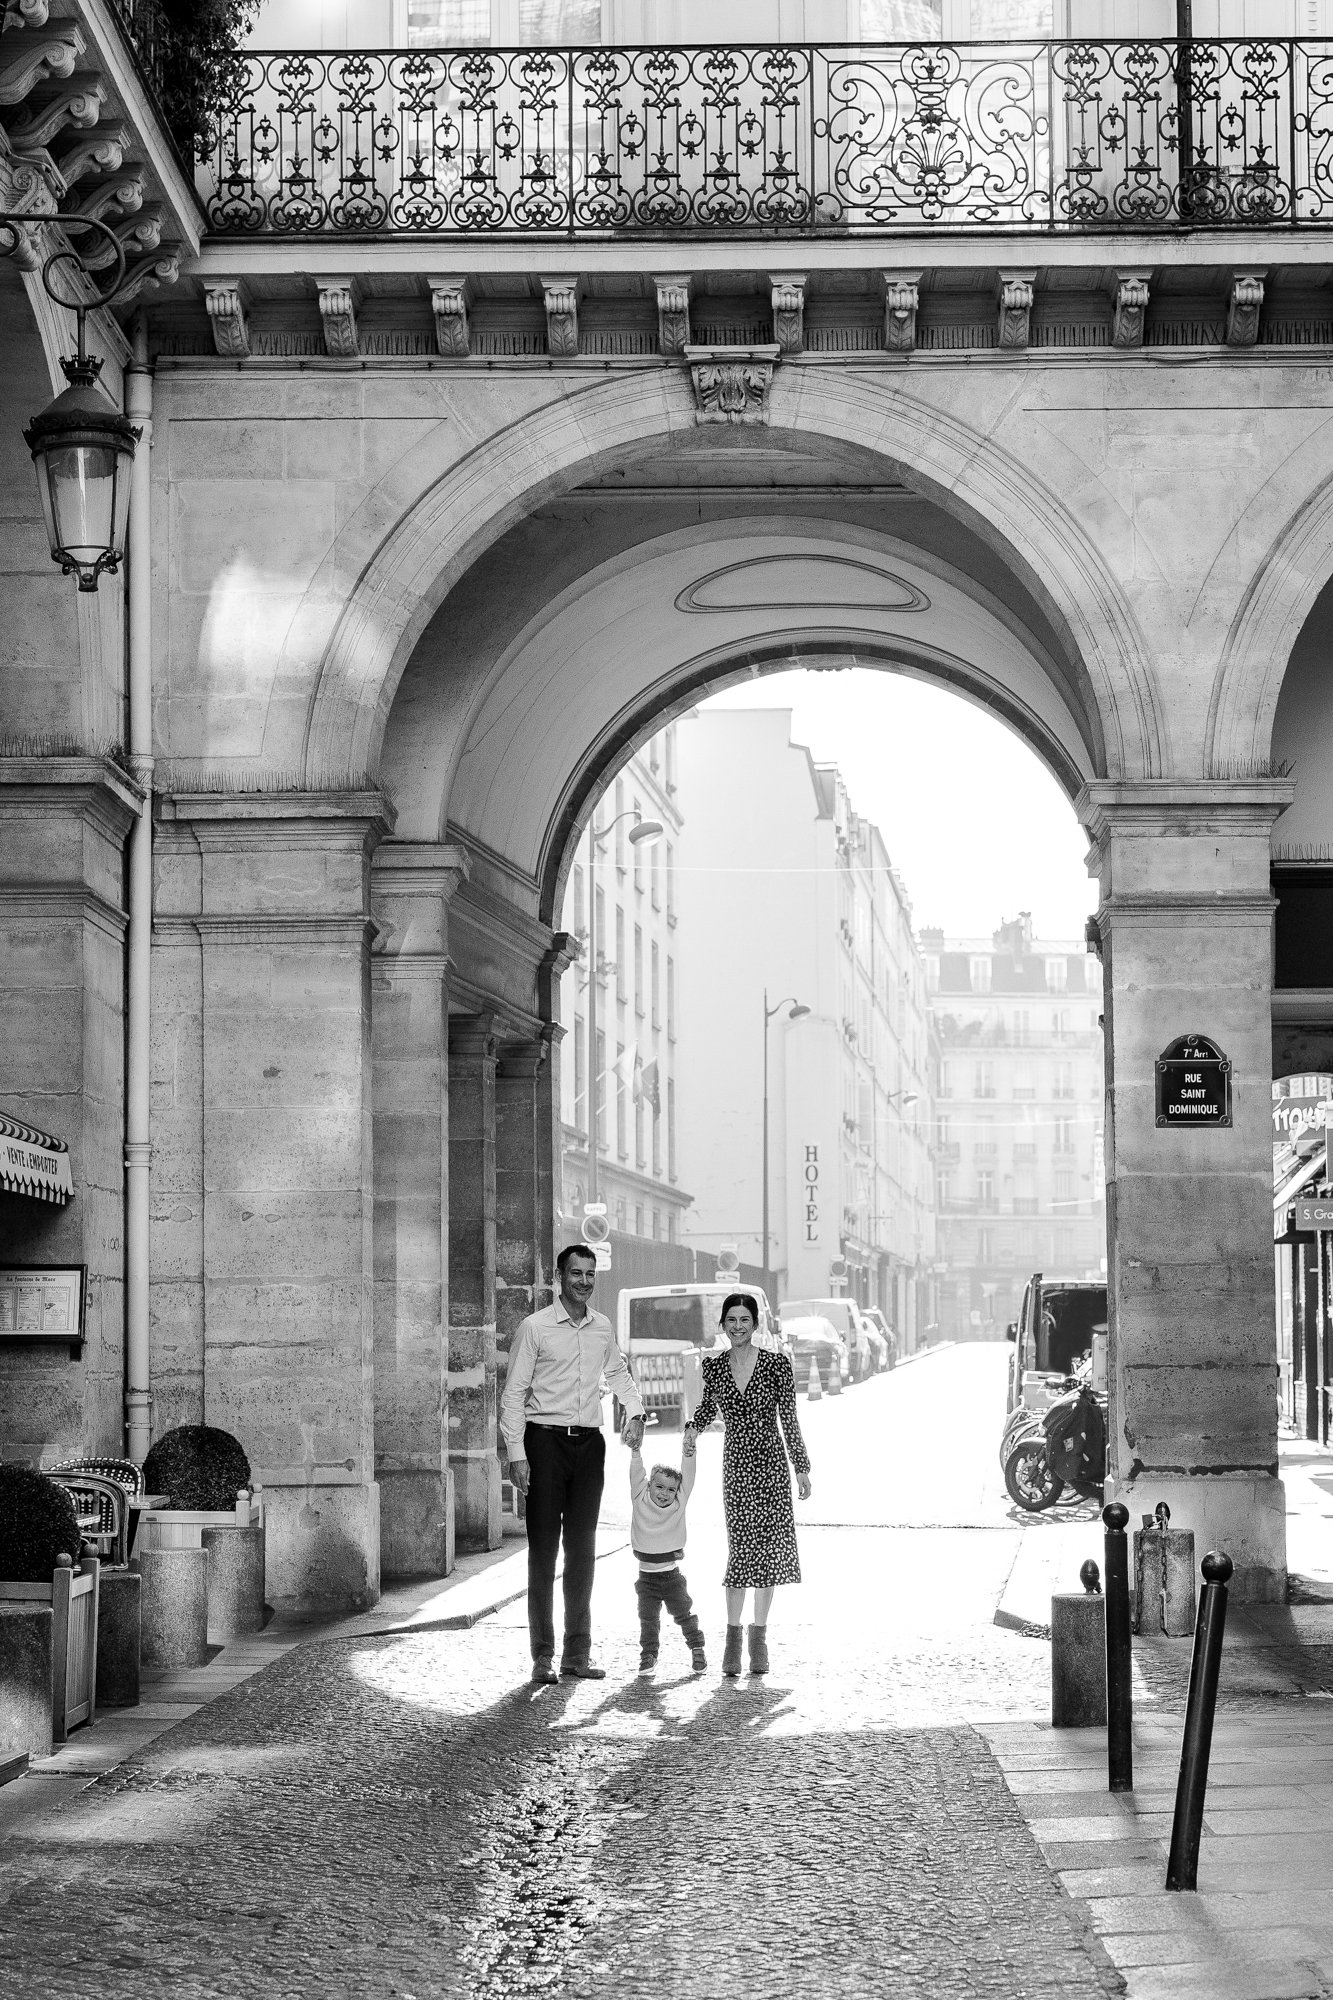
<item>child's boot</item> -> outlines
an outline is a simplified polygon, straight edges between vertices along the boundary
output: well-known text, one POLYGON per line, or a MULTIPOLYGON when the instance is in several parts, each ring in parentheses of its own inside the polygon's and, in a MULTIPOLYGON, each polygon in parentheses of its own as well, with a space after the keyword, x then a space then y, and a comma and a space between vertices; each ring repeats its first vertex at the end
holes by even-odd
POLYGON ((724 1676, 733 1677, 739 1676, 742 1664, 742 1627, 738 1624, 728 1624, 722 1664, 722 1672, 724 1676))
POLYGON ((656 1650, 650 1650, 645 1647, 641 1650, 639 1665, 640 1674, 650 1673, 656 1668, 658 1656, 656 1650))
MULTIPOLYGON (((765 1675, 769 1670, 769 1658, 766 1640, 766 1627, 751 1623, 748 1628, 749 1648, 749 1670, 752 1675, 765 1675)), ((739 1656, 739 1642, 737 1649, 739 1656)))
POLYGON ((696 1674, 706 1671, 707 1665, 706 1651, 702 1639, 699 1642, 691 1645, 690 1652, 692 1669, 696 1674))

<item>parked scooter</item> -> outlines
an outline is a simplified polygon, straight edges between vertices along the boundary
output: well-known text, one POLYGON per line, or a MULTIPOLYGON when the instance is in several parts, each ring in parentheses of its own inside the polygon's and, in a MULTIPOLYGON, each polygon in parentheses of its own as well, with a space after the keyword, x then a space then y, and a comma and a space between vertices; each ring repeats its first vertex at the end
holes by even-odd
POLYGON ((1106 1465, 1106 1399, 1092 1388, 1090 1361, 1070 1379, 1070 1388, 1041 1414, 1016 1408, 1006 1425, 1001 1452, 1006 1488, 1014 1502, 1027 1511, 1040 1512, 1055 1505, 1069 1488, 1071 1500, 1102 1499, 1106 1465))

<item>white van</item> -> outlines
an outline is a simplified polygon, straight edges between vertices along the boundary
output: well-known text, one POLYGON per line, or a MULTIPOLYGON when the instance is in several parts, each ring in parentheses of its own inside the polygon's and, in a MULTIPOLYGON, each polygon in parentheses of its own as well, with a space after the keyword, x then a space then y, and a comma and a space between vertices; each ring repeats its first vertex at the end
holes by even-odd
POLYGON ((710 1282, 621 1290, 618 1304, 617 1341, 632 1371, 647 1414, 656 1413, 660 1422, 680 1423, 697 1404, 702 1392, 702 1355, 725 1348, 727 1343, 720 1327, 721 1309, 728 1294, 740 1290, 755 1297, 760 1307, 760 1325, 754 1343, 775 1351, 785 1351, 785 1344, 766 1296, 760 1288, 737 1281, 714 1280, 710 1282))

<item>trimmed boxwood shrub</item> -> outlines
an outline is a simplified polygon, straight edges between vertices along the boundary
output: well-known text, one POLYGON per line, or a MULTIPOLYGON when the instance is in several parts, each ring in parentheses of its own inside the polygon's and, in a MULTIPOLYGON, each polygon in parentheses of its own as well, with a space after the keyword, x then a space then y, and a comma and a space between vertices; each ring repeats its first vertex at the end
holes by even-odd
POLYGON ((251 1469, 246 1453, 238 1440, 229 1433, 207 1425, 186 1425, 165 1434, 151 1448, 143 1464, 145 1492, 168 1495, 171 1508, 189 1511, 233 1511, 238 1490, 251 1485, 251 1469))
POLYGON ((78 1563, 82 1540, 73 1503, 68 1492, 41 1473, 23 1465, 0 1464, 0 1579, 9 1582, 49 1583, 62 1552, 78 1563))

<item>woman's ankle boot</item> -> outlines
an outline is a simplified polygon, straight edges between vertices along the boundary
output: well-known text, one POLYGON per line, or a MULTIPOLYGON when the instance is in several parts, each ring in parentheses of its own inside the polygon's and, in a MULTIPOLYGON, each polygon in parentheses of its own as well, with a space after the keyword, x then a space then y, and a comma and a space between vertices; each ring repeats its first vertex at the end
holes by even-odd
POLYGON ((766 1627, 751 1623, 748 1628, 749 1648, 749 1670, 752 1675, 763 1675, 769 1671, 769 1658, 766 1640, 766 1627))
POLYGON ((742 1664, 742 1627, 738 1624, 734 1625, 728 1624, 722 1663, 723 1676, 736 1677, 740 1675, 742 1664))

